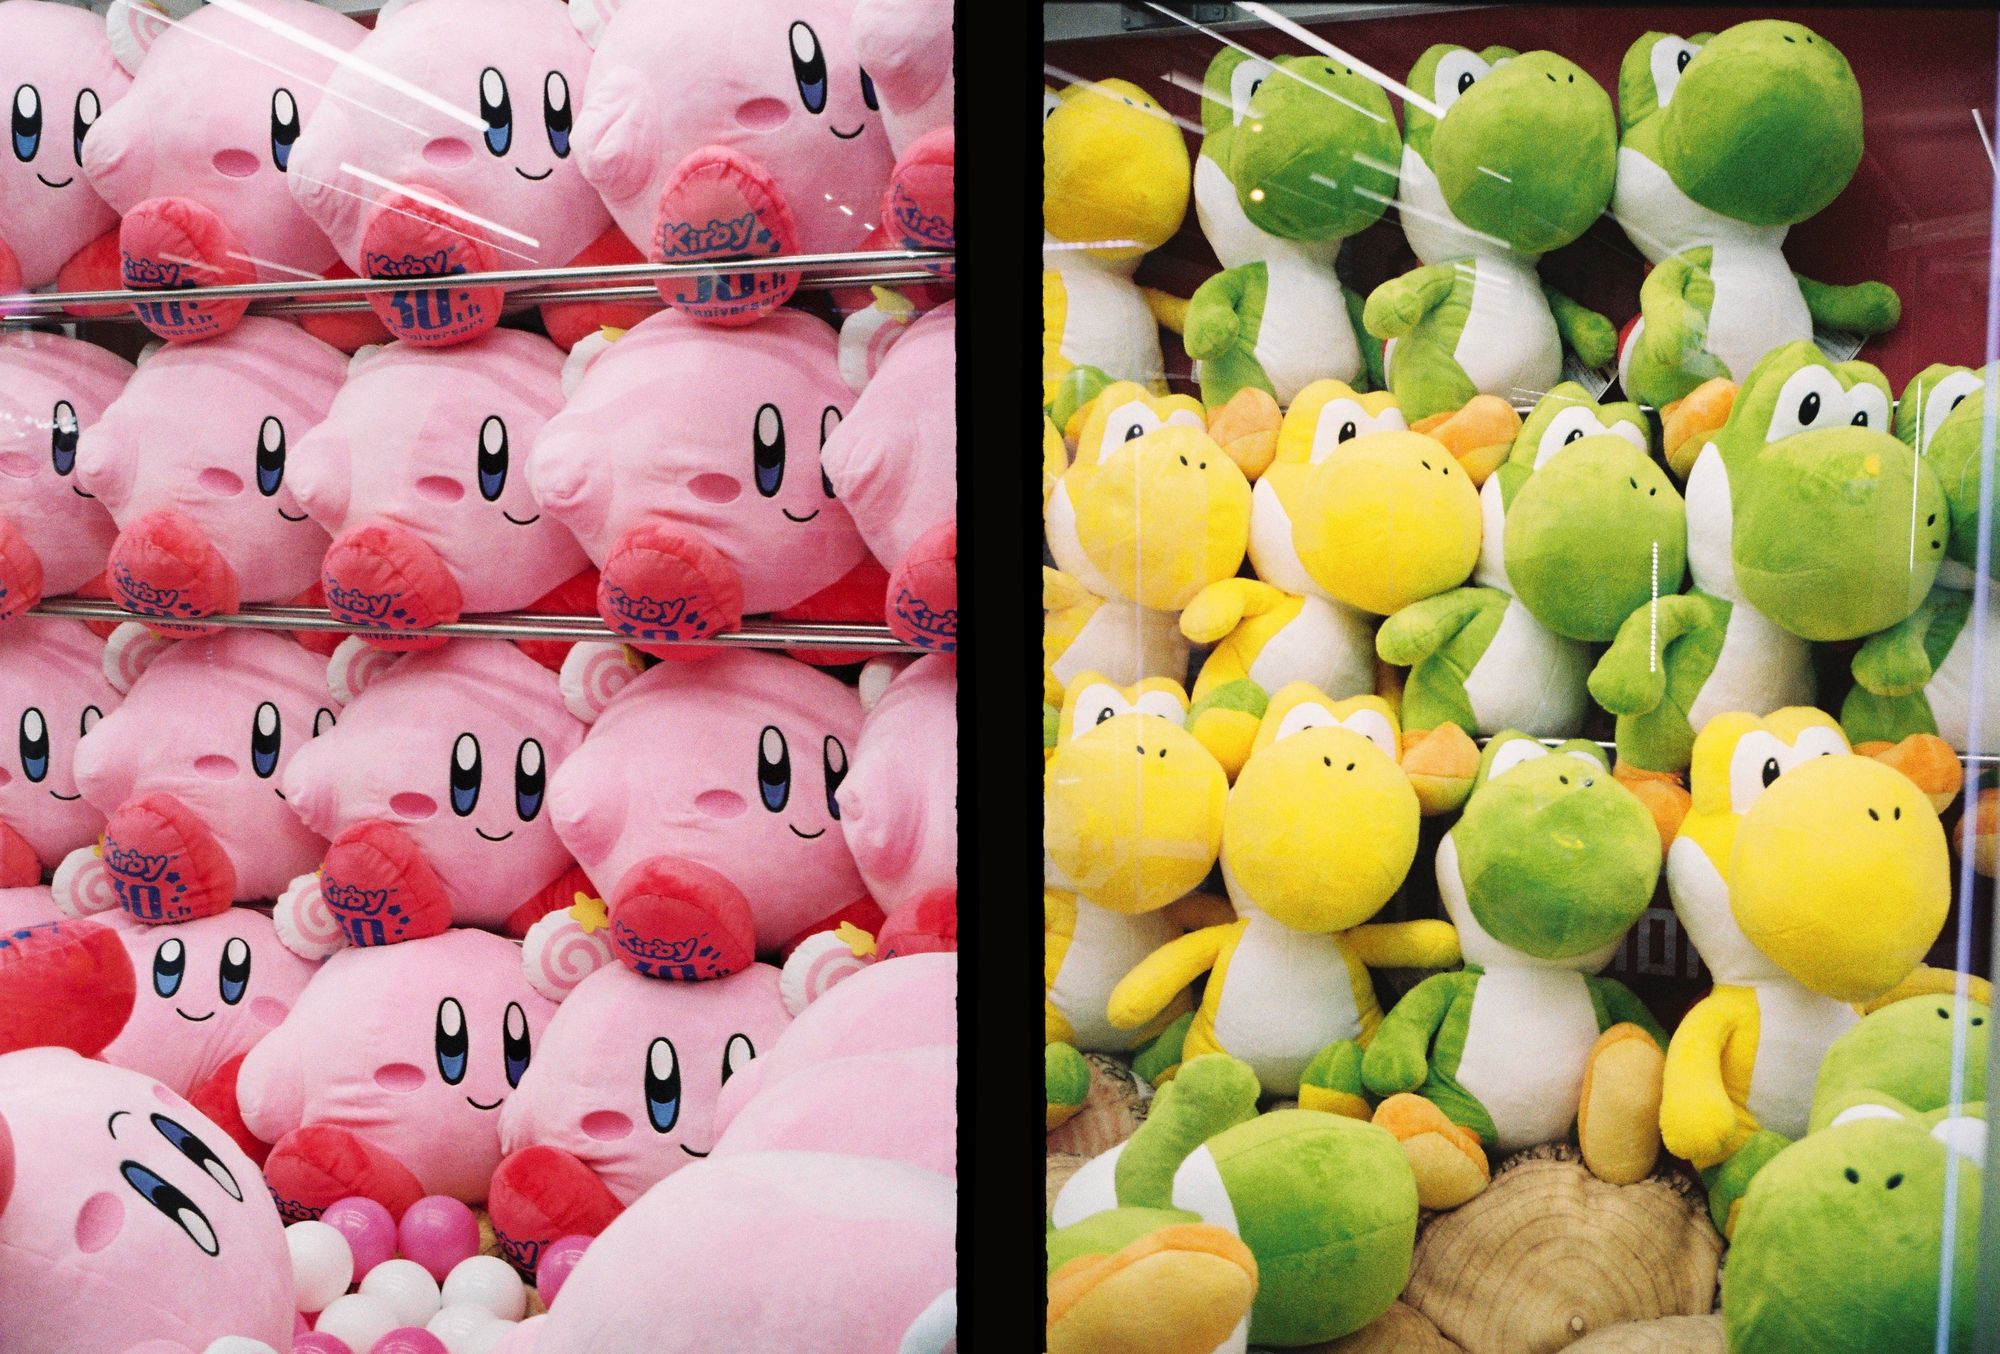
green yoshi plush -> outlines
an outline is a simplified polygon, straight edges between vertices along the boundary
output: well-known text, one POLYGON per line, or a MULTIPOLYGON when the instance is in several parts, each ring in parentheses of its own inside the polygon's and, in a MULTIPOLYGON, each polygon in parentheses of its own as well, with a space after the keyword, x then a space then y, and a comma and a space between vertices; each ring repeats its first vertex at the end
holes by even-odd
POLYGON ((1380 343, 1360 333, 1361 299, 1342 285, 1334 270, 1342 241, 1378 221, 1393 193, 1401 140, 1387 96, 1375 83, 1328 56, 1295 56, 1266 61, 1226 45, 1208 68, 1203 93, 1203 140, 1193 179, 1198 222, 1224 268, 1195 291, 1185 319, 1184 346, 1197 362, 1203 400, 1214 409, 1246 387, 1266 391, 1287 407, 1311 381, 1332 377, 1358 389, 1381 384, 1380 343))
POLYGON ((1423 52, 1407 81, 1436 111, 1409 101, 1397 199, 1403 232, 1422 266, 1373 290, 1363 311, 1366 329, 1384 340, 1387 382, 1410 422, 1460 408, 1479 392, 1521 402, 1537 398, 1559 382, 1565 342, 1588 367, 1602 366, 1614 356, 1617 335, 1608 319, 1543 286, 1535 267, 1539 256, 1579 238, 1610 200, 1615 168, 1616 125, 1609 97, 1582 69, 1556 54, 1492 47, 1480 52, 1441 43, 1423 52))
POLYGON ((1619 352, 1621 387, 1639 401, 1663 407, 1710 378, 1743 379, 1763 353, 1811 337, 1814 324, 1871 335, 1891 329, 1901 313, 1897 294, 1879 281, 1836 287, 1794 275, 1780 252, 1787 230, 1826 208, 1848 184, 1860 161, 1863 143, 1861 91, 1844 56, 1824 38, 1796 22, 1760 19, 1689 39, 1658 32, 1644 34, 1625 54, 1619 77, 1620 144, 1612 214, 1653 266, 1641 290, 1641 313, 1619 352))
POLYGON ((1638 405, 1594 402, 1580 386, 1566 381, 1541 399, 1519 431, 1509 456, 1481 487, 1482 547, 1471 585, 1419 601, 1390 617, 1375 636, 1382 660, 1411 669, 1402 694, 1402 727, 1424 731, 1449 721, 1478 737, 1513 728, 1536 737, 1564 737, 1578 732, 1588 707, 1589 644, 1614 639, 1626 617, 1657 595, 1680 592, 1686 556, 1685 510, 1670 478, 1649 455, 1648 422, 1638 405))

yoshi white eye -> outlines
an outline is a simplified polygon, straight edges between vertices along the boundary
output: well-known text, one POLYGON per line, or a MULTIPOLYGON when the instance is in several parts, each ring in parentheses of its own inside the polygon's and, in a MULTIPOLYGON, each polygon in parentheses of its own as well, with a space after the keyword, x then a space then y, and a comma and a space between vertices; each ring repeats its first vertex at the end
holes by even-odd
POLYGON ((1787 378, 1779 392, 1766 433, 1767 444, 1801 432, 1828 429, 1846 424, 1851 416, 1845 389, 1830 368, 1814 363, 1800 369, 1787 378))
POLYGON ((1643 454, 1650 454, 1649 436, 1644 428, 1628 420, 1619 420, 1608 427, 1610 433, 1623 437, 1631 443, 1643 454))
POLYGON ((1135 712, 1163 718, 1180 725, 1186 717, 1187 709, 1172 693, 1157 689, 1142 693, 1131 705, 1135 712))
POLYGON ((1847 390, 1848 424, 1886 432, 1891 428, 1888 396, 1872 383, 1865 382, 1847 390))
POLYGON ((1608 431, 1593 409, 1574 405, 1560 410, 1544 430, 1537 444, 1534 467, 1539 468, 1570 443, 1608 431))
POLYGON ((1493 67, 1473 51, 1459 49, 1447 53, 1441 58, 1434 78, 1433 99, 1437 106, 1440 119, 1447 112, 1451 105, 1479 79, 1490 73, 1493 67))
POLYGON ((1935 383, 1922 393, 1917 448, 1918 455, 1926 454, 1931 441, 1941 424, 1960 403, 1981 390, 1984 383, 1979 373, 1960 368, 1935 383))
POLYGON ((1562 754, 1580 761, 1594 773, 1608 773, 1610 768, 1607 762, 1600 756, 1579 748, 1565 749, 1562 754))
POLYGON ((1058 93, 1045 87, 1043 91, 1043 114, 1045 123, 1049 118, 1062 104, 1062 100, 1058 93))
POLYGON ((1832 728, 1823 726, 1813 726, 1805 729, 1795 739, 1792 748, 1794 758, 1793 766, 1820 756, 1833 755, 1844 755, 1851 752, 1851 747, 1839 732, 1832 728))
POLYGON ((1387 717, 1379 710, 1363 708, 1337 721, 1341 726, 1374 742, 1393 762, 1399 758, 1400 752, 1396 745, 1396 738, 1387 717))
POLYGON ((1830 1123, 1829 1128, 1851 1123, 1879 1119, 1885 1119, 1895 1121, 1905 1121, 1905 1116, 1884 1105, 1871 1103, 1862 1103, 1850 1107, 1840 1112, 1830 1123))
POLYGON ((1672 98, 1682 74, 1701 48, 1681 38, 1669 35, 1655 45, 1651 54, 1650 63, 1656 91, 1657 105, 1661 108, 1666 107, 1672 98))
POLYGON ((1549 749, 1532 738, 1522 737, 1509 740, 1493 753, 1487 776, 1489 781, 1524 763, 1549 755, 1549 749))
POLYGON ((1988 1127, 1985 1120, 1967 1116, 1953 1116, 1940 1121, 1931 1130, 1931 1136, 1974 1163, 1983 1165, 1986 1150, 1988 1127))
POLYGON ((1133 400, 1119 406, 1110 413, 1105 422, 1104 442, 1107 450, 1115 449, 1116 445, 1148 435, 1163 426, 1163 422, 1155 411, 1142 401, 1133 400))
POLYGON ((1083 736, 1099 724, 1116 716, 1133 712, 1133 707, 1117 689, 1105 683, 1093 683, 1079 694, 1073 708, 1072 739, 1083 736))
POLYGON ((1176 408, 1165 418, 1163 426, 1172 427, 1176 426, 1187 427, 1206 432, 1206 426, 1199 414, 1192 410, 1184 408, 1176 408))
POLYGON ((1372 430, 1370 417, 1357 400, 1345 398, 1330 399, 1322 408, 1315 425, 1309 457, 1311 463, 1320 464, 1339 446, 1372 430))
POLYGON ((1293 735, 1317 728, 1339 726, 1340 720, 1324 705, 1307 701, 1294 706, 1283 717, 1273 741, 1277 742, 1293 735))
POLYGON ((1820 756, 1848 754, 1851 750, 1834 729, 1814 726, 1803 731, 1792 745, 1765 730, 1756 730, 1742 737, 1733 753, 1730 768, 1731 807, 1736 814, 1746 813, 1768 786, 1785 773, 1820 756))
POLYGON ((1274 69, 1268 63, 1253 59, 1243 61, 1232 71, 1230 79, 1230 98, 1232 114, 1232 125, 1240 125, 1247 115, 1250 102, 1274 69))

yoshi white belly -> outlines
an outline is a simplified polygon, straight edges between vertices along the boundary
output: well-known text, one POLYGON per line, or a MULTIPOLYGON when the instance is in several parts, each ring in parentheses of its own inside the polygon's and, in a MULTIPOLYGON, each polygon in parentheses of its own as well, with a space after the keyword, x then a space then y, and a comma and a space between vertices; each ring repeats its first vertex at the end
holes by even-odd
POLYGON ((1296 1095, 1300 1077, 1313 1055, 1330 1042, 1360 1037, 1361 1025, 1350 968, 1335 935, 1297 932, 1260 913, 1252 912, 1228 962, 1225 986, 1214 1008, 1213 1030, 1217 1044, 1253 1068, 1267 1094, 1296 1095))
POLYGON ((1740 602, 1733 605, 1717 662, 1688 710, 1688 722, 1698 733, 1715 714, 1737 711, 1763 716, 1785 707, 1813 704, 1815 687, 1808 642, 1790 634, 1754 608, 1740 602))
POLYGON ((1104 600, 1082 625, 1072 642, 1050 667, 1055 679, 1065 687, 1080 673, 1094 671, 1119 686, 1131 685, 1150 676, 1163 676, 1182 681, 1188 666, 1190 647, 1178 627, 1177 613, 1156 611, 1119 600, 1104 600))
POLYGON ((1584 976, 1570 969, 1503 968, 1483 972, 1475 988, 1456 1080, 1480 1101, 1494 1121, 1499 1151, 1507 1151, 1564 1138, 1575 1116, 1588 1055, 1600 1032, 1584 976))
POLYGON ((1834 999, 1817 994, 1786 978, 1770 978, 1753 983, 1759 1015, 1758 1035, 1747 1107, 1761 1126, 1793 1140, 1805 1135, 1819 1069, 1830 1045, 1860 1020, 1853 1008, 1834 999))
MULTIPOLYGON (((1559 382, 1562 362, 1561 341, 1535 269, 1510 259, 1479 257, 1471 261, 1470 304, 1453 356, 1477 390, 1507 398, 1536 399, 1559 382)), ((1458 286, 1467 285, 1462 273, 1458 286)))
POLYGON ((1289 406, 1305 386, 1314 380, 1331 378, 1352 384, 1361 372, 1361 356, 1339 281, 1330 264, 1281 255, 1265 259, 1268 285, 1254 356, 1272 382, 1280 405, 1289 406))
POLYGON ((1074 1043, 1080 1049, 1111 1052, 1130 1050, 1145 1042, 1150 1034, 1113 1027, 1107 1017, 1108 1000, 1115 984, 1150 953, 1177 937, 1178 929, 1164 912, 1130 915, 1118 914, 1078 898, 1073 936, 1061 968, 1047 998, 1068 1021, 1074 1033, 1074 1043))
POLYGON ((1975 705, 1981 710, 1980 751, 1990 751, 2000 744, 2000 616, 1989 612, 1982 672, 1976 671, 1973 659, 1973 631, 1976 617, 1970 616, 1924 690, 1940 735, 1955 751, 1971 750, 1970 716, 1975 705))
POLYGON ((1587 704, 1586 683, 1591 664, 1589 647, 1558 635, 1541 625, 1518 599, 1509 600, 1499 627, 1464 682, 1464 689, 1482 736, 1512 728, 1535 737, 1569 737, 1581 727, 1587 704))
POLYGON ((1144 297, 1129 275, 1119 271, 1073 261, 1058 269, 1067 298, 1065 323, 1057 348, 1072 363, 1097 367, 1113 380, 1131 380, 1151 388, 1164 380, 1163 363, 1156 321, 1144 297))
POLYGON ((1334 699, 1374 692, 1376 673, 1373 628, 1364 613, 1336 601, 1314 596, 1304 596, 1299 615, 1269 639, 1249 667, 1249 677, 1266 692, 1274 692, 1290 682, 1305 680, 1334 699))

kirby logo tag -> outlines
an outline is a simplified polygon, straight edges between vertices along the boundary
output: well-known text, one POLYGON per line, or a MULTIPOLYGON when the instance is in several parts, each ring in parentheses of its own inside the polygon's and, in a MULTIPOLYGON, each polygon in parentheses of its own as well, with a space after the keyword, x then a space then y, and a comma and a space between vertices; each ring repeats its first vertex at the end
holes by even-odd
POLYGON ((642 936, 621 921, 612 922, 612 942, 631 968, 643 976, 675 980, 698 981, 715 976, 723 957, 720 951, 707 943, 703 934, 676 940, 642 936))
POLYGON ((679 256, 707 257, 719 253, 743 255, 757 248, 768 254, 776 252, 772 235, 760 226, 755 213, 747 213, 731 220, 712 218, 706 225, 698 226, 688 222, 662 221, 656 241, 661 253, 669 259, 679 256))
POLYGON ((151 614, 170 615, 179 597, 179 589, 155 587, 132 575, 127 567, 121 563, 113 570, 113 582, 121 600, 129 610, 151 614))
POLYGON ((171 858, 165 855, 150 855, 106 841, 104 848, 104 859, 109 870, 120 879, 150 884, 158 882, 164 875, 171 858))
POLYGON ((467 272, 464 264, 451 264, 449 250, 440 250, 429 255, 405 255, 397 257, 370 252, 366 258, 368 276, 380 278, 451 276, 467 272))
POLYGON ((603 590, 607 606, 623 623, 619 628, 630 635, 646 633, 642 628, 694 625, 700 620, 699 613, 689 609, 691 599, 687 597, 660 599, 641 594, 633 594, 613 584, 605 584, 603 590))
POLYGON ((381 621, 387 618, 394 599, 392 594, 374 594, 343 586, 326 579, 324 585, 329 610, 344 619, 353 622, 381 621))
POLYGON ((902 186, 897 185, 892 204, 892 219, 899 234, 906 238, 919 240, 937 248, 949 248, 954 244, 955 237, 953 224, 938 215, 923 211, 902 186))
POLYGON ((894 602, 896 614, 916 631, 935 640, 935 650, 941 652, 954 652, 957 622, 957 610, 935 611, 918 598, 906 592, 899 592, 894 602))
POLYGON ((141 289, 189 289, 197 285, 194 278, 181 278, 181 264, 177 262, 163 263, 144 257, 136 257, 128 253, 121 253, 121 271, 126 287, 141 289))
POLYGON ((382 912, 387 906, 390 894, 387 888, 371 889, 325 880, 322 887, 323 896, 330 907, 359 916, 373 916, 382 912))

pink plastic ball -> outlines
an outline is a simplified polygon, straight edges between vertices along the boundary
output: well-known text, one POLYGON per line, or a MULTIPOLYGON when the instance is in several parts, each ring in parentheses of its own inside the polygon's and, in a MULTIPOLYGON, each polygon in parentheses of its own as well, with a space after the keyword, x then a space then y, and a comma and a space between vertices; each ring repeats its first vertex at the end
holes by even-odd
POLYGON ((356 1282, 377 1265, 395 1256, 398 1233, 395 1221, 383 1205, 367 1197, 355 1196, 338 1201, 326 1209, 320 1220, 340 1231, 347 1240, 353 1255, 353 1277, 356 1282))
POLYGON ((576 1234, 557 1239, 544 1251, 536 1267, 537 1291, 545 1307, 552 1307, 561 1288, 593 1239, 587 1235, 576 1234))
POLYGON ((305 1313, 295 1313, 294 1339, 311 1332, 312 1326, 305 1313))
POLYGON ((447 1196, 433 1195, 419 1200, 406 1211, 398 1228, 400 1255, 420 1264, 441 1284, 455 1266, 479 1251, 480 1234, 477 1221, 471 1209, 461 1201, 447 1196))
POLYGON ((354 1354, 347 1343, 326 1332, 314 1331, 295 1337, 292 1348, 294 1354, 354 1354))
POLYGON ((374 1345, 369 1354, 449 1354, 447 1346, 435 1335, 420 1327, 404 1327, 390 1332, 374 1345))

